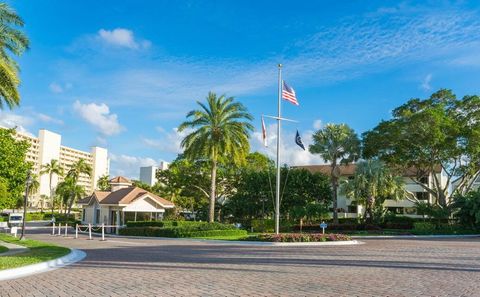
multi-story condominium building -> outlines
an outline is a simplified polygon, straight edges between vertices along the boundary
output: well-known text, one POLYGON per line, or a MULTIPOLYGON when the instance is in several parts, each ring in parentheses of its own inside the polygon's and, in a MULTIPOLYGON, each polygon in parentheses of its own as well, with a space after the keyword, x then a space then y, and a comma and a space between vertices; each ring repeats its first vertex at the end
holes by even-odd
MULTIPOLYGON (((347 198, 340 189, 338 192, 338 203, 339 217, 352 217, 363 216, 365 211, 364 207, 362 205, 358 205, 354 199, 347 198)), ((411 169, 404 172, 403 177, 405 185, 405 189, 410 193, 415 196, 418 201, 433 202, 434 197, 412 179, 416 174, 415 169, 411 169)), ((410 199, 405 198, 400 200, 385 200, 384 206, 387 210, 396 214, 414 217, 417 217, 415 203, 410 199)), ((305 169, 313 173, 318 172, 328 175, 331 174, 331 165, 309 165, 307 166, 296 166, 293 168, 305 169)), ((340 165, 340 180, 353 179, 356 167, 355 163, 348 165, 340 165)), ((446 177, 443 173, 440 166, 434 170, 438 179, 443 186, 445 186, 447 181, 446 177)), ((432 174, 420 181, 425 184, 433 185, 434 179, 432 174)))
MULTIPOLYGON (((97 187, 97 182, 100 176, 109 175, 109 161, 107 149, 99 147, 92 147, 90 152, 85 152, 61 145, 61 135, 44 129, 38 131, 38 138, 21 132, 17 132, 15 137, 19 140, 24 140, 31 144, 26 156, 26 161, 30 162, 34 165, 32 171, 39 179, 39 189, 29 197, 31 206, 38 207, 41 195, 50 196, 49 175, 40 175, 43 165, 49 163, 52 159, 56 159, 64 169, 65 173, 70 169, 71 165, 81 159, 83 159, 93 168, 91 178, 86 175, 82 175, 79 180, 79 184, 85 188, 87 195, 90 195, 97 187)), ((59 182, 63 181, 63 177, 57 177, 55 174, 52 179, 52 187, 56 187, 59 182)), ((45 201, 46 205, 48 205, 48 201, 45 201)))
POLYGON ((161 161, 163 162, 160 162, 159 166, 154 166, 140 167, 140 176, 139 180, 142 182, 151 186, 155 185, 157 182, 156 174, 157 170, 164 170, 168 169, 168 167, 169 163, 167 162, 161 161))

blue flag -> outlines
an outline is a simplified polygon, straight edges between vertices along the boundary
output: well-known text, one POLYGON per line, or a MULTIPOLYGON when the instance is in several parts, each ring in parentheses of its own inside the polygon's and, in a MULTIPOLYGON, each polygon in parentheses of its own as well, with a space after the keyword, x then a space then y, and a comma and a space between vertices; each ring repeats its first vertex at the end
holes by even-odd
POLYGON ((302 148, 304 151, 305 149, 305 147, 303 143, 300 135, 297 129, 295 140, 296 144, 302 148))

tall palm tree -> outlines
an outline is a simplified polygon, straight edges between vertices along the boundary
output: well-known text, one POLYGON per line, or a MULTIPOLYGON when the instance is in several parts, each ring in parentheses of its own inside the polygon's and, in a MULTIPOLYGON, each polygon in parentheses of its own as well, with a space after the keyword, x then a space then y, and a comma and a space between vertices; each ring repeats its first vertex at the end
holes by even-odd
POLYGON ((182 140, 181 145, 187 158, 194 160, 205 158, 210 161, 211 169, 211 181, 209 211, 209 223, 214 221, 216 194, 216 178, 218 162, 221 158, 226 159, 236 164, 244 162, 245 158, 249 151, 249 132, 254 130, 250 122, 253 118, 244 105, 238 102, 234 102, 234 98, 223 95, 219 97, 210 91, 206 99, 206 104, 197 101, 200 109, 190 111, 187 115, 187 120, 179 126, 178 131, 181 132, 187 129, 193 129, 193 131, 182 140))
POLYGON ((389 199, 398 200, 404 198, 407 193, 404 187, 404 183, 403 178, 395 175, 393 173, 382 161, 369 159, 367 160, 358 162, 353 179, 349 181, 345 181, 342 187, 342 191, 345 192, 346 196, 357 200, 359 204, 365 205, 365 214, 369 214, 367 221, 372 221, 374 217, 373 209, 379 203, 383 203, 383 199, 389 199))
POLYGON ((9 7, 6 3, 0 3, 0 109, 3 109, 5 103, 10 109, 15 106, 19 105, 20 99, 18 88, 20 81, 18 73, 20 68, 10 55, 10 53, 19 57, 29 46, 29 41, 26 35, 17 28, 25 26, 23 20, 18 16, 14 10, 9 7))
MULTIPOLYGON (((49 163, 42 165, 40 173, 41 175, 48 174, 49 176, 50 202, 51 200, 52 206, 51 204, 52 216, 53 218, 54 212, 54 193, 53 189, 52 184, 53 175, 57 175, 57 177, 63 177, 64 173, 63 167, 60 164, 57 159, 52 159, 49 163)), ((43 209, 43 204, 42 206, 42 211, 43 209)))
POLYGON ((97 188, 101 191, 108 191, 110 188, 109 179, 110 181, 109 175, 104 175, 100 177, 99 178, 97 182, 97 188))
POLYGON ((86 163, 85 159, 80 159, 72 165, 67 173, 66 178, 66 182, 68 178, 68 183, 74 183, 69 187, 71 191, 70 197, 68 201, 68 209, 67 216, 70 216, 71 209, 74 202, 77 197, 77 193, 82 192, 77 185, 79 179, 81 175, 86 175, 90 177, 92 173, 92 166, 86 163))
POLYGON ((330 162, 331 168, 331 172, 330 176, 333 193, 333 215, 334 223, 338 223, 338 203, 337 199, 338 193, 338 181, 341 173, 338 164, 347 164, 357 159, 360 152, 360 141, 356 133, 347 124, 327 124, 324 128, 317 131, 313 134, 313 144, 309 146, 309 151, 313 154, 318 154, 323 158, 325 162, 330 162))
MULTIPOLYGON (((31 174, 31 178, 32 178, 31 182, 29 186, 29 195, 36 194, 38 192, 40 185, 38 177, 36 174, 31 174)), ((27 196, 27 200, 28 202, 28 198, 27 196)))
POLYGON ((71 177, 67 176, 64 181, 58 184, 56 191, 57 195, 59 195, 64 204, 68 205, 68 209, 69 210, 65 209, 65 213, 66 213, 68 218, 70 216, 71 208, 76 199, 81 198, 85 195, 85 191, 84 187, 77 184, 75 180, 71 177))

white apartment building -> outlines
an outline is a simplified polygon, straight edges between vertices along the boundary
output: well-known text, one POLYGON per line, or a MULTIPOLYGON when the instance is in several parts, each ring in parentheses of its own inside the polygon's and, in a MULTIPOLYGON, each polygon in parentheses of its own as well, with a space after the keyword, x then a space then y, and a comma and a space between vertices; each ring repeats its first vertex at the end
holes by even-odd
POLYGON ((157 182, 156 174, 157 170, 164 170, 168 169, 168 167, 169 163, 167 162, 161 161, 163 162, 160 162, 159 166, 152 166, 140 167, 140 175, 139 180, 142 182, 151 186, 155 185, 157 182))
MULTIPOLYGON (((357 205, 354 199, 347 198, 339 188, 337 202, 340 218, 345 217, 352 217, 352 218, 363 215, 365 210, 362 205, 357 205)), ((384 205, 386 209, 399 215, 403 215, 413 217, 422 217, 416 214, 416 210, 415 203, 405 198, 406 199, 394 200, 385 200, 384 205)), ((411 177, 416 176, 412 169, 404 173, 403 177, 406 190, 416 196, 419 201, 429 202, 433 203, 433 196, 427 192, 424 188, 413 181, 411 177)), ((318 172, 328 175, 332 174, 330 165, 309 165, 307 166, 296 166, 293 168, 305 169, 313 173, 318 172)), ((340 180, 344 179, 352 179, 355 172, 356 166, 354 163, 349 165, 340 165, 340 180)), ((446 185, 447 179, 439 166, 435 173, 438 179, 443 186, 446 185)), ((433 175, 425 178, 422 182, 425 184, 433 185, 433 175)))
MULTIPOLYGON (((39 175, 43 165, 49 163, 54 159, 58 160, 66 173, 69 170, 72 164, 76 162, 80 159, 84 159, 93 169, 91 177, 84 175, 80 176, 79 184, 84 186, 86 192, 89 196, 97 187, 97 182, 100 176, 109 175, 109 161, 107 149, 99 147, 92 147, 90 152, 85 152, 61 145, 61 135, 44 129, 40 129, 37 137, 19 132, 15 133, 18 140, 25 140, 31 144, 26 156, 26 161, 33 163, 33 173, 39 177, 39 188, 37 192, 30 196, 31 202, 30 204, 34 207, 39 206, 39 199, 41 195, 50 196, 49 175, 39 175)), ((55 186, 64 179, 54 175, 52 181, 52 187, 57 187, 55 186)), ((45 204, 48 205, 48 200, 45 204)))

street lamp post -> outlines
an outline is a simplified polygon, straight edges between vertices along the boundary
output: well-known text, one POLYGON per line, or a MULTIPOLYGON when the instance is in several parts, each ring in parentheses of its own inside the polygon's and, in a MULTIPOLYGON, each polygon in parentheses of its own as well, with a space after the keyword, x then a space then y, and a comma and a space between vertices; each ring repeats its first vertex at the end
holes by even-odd
POLYGON ((30 184, 31 185, 33 181, 32 178, 30 169, 27 173, 26 188, 24 199, 24 210, 22 224, 22 231, 21 235, 20 240, 24 240, 25 238, 25 226, 27 211, 27 207, 30 184))

